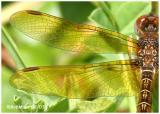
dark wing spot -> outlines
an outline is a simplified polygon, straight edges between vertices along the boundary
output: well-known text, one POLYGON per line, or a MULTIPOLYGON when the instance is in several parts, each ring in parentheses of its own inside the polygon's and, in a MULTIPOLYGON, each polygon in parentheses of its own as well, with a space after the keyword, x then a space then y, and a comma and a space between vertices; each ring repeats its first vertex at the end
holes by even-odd
POLYGON ((29 14, 38 15, 42 15, 42 13, 37 11, 30 10, 26 10, 27 13, 29 14))
POLYGON ((36 70, 41 69, 38 67, 31 67, 23 69, 23 72, 33 71, 36 70))

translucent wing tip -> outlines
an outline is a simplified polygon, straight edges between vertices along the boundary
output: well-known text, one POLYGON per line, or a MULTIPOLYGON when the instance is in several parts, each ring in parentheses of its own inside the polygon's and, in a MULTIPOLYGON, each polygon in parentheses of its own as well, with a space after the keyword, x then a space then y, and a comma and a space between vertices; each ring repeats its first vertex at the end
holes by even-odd
POLYGON ((11 15, 9 20, 12 26, 14 23, 14 18, 15 20, 17 16, 18 17, 20 14, 25 13, 35 15, 42 15, 42 13, 37 11, 31 10, 20 10, 22 11, 18 11, 14 13, 11 15))

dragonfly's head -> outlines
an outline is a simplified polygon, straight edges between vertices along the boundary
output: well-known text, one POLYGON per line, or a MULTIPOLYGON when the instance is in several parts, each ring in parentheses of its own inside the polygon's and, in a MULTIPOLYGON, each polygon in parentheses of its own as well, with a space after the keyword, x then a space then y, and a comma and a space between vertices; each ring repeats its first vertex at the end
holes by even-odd
POLYGON ((158 34, 159 26, 159 20, 157 16, 153 15, 146 15, 139 17, 136 21, 135 26, 135 30, 137 34, 138 35, 142 38, 152 38, 150 37, 154 38, 157 38, 158 34))

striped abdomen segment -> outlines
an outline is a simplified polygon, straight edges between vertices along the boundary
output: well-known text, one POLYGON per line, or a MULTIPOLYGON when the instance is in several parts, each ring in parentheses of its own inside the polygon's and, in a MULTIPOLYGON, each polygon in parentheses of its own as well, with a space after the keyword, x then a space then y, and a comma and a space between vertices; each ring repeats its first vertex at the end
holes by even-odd
POLYGON ((142 67, 142 75, 141 84, 141 88, 139 102, 137 107, 137 111, 140 112, 151 112, 152 109, 151 105, 152 107, 152 81, 154 74, 153 69, 148 69, 150 68, 146 69, 147 68, 143 69, 142 67))

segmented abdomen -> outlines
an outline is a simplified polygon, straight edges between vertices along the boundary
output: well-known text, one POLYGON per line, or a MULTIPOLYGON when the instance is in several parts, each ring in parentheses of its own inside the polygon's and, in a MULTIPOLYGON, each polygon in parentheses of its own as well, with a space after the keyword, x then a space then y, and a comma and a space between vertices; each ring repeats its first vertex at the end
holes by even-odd
POLYGON ((158 67, 158 46, 156 45, 158 41, 156 40, 151 39, 147 39, 143 40, 143 39, 139 41, 139 45, 140 49, 138 51, 138 56, 137 60, 139 65, 141 68, 141 86, 140 91, 139 97, 140 95, 138 104, 137 109, 138 112, 151 112, 152 110, 152 86, 155 73, 155 71, 158 67))
POLYGON ((151 112, 152 96, 152 81, 154 74, 153 70, 148 68, 143 68, 145 69, 142 69, 141 85, 140 97, 139 99, 138 108, 138 112, 151 112))

